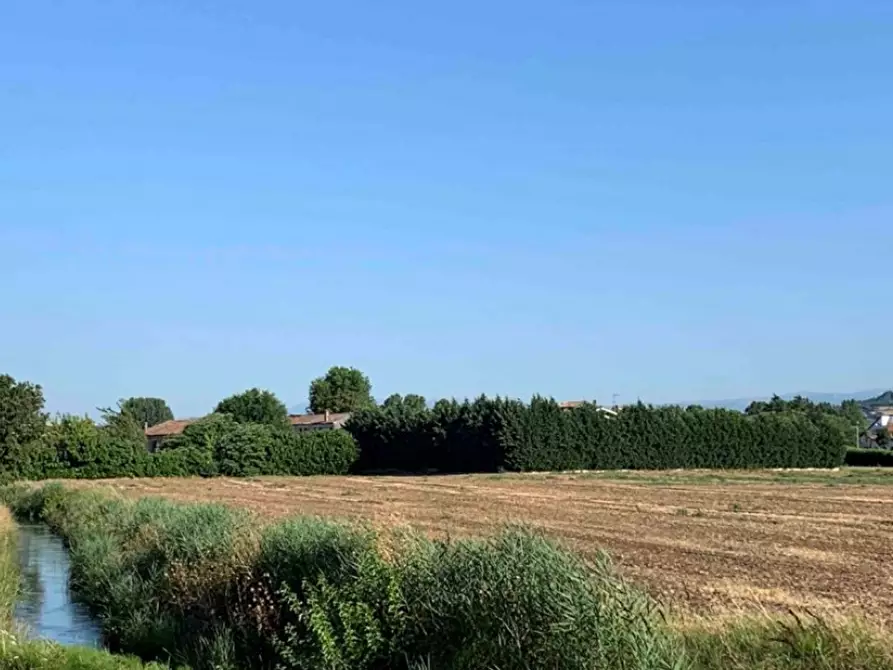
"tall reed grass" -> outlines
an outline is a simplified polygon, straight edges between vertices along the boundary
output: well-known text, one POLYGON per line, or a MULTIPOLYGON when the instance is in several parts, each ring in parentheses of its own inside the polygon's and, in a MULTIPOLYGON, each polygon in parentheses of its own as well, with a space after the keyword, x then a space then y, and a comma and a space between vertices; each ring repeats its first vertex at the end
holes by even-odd
POLYGON ((893 670, 893 637, 886 629, 857 618, 838 617, 825 619, 810 614, 791 612, 788 616, 752 615, 739 616, 716 623, 703 620, 694 624, 679 624, 675 631, 680 649, 684 650, 690 667, 697 670, 893 670))
POLYGON ((10 630, 12 626, 12 618, 20 583, 20 576, 17 555, 16 528, 15 522, 7 507, 0 506, 0 630, 10 630))

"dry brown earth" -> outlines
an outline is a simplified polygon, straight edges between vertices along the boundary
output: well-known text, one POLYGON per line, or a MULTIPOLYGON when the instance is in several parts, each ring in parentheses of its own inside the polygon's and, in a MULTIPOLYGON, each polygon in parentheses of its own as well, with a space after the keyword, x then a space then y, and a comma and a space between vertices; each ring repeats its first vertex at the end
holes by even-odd
POLYGON ((893 472, 844 470, 840 472, 678 473, 595 473, 571 475, 481 475, 430 477, 340 477, 225 479, 157 479, 80 482, 76 486, 111 485, 128 496, 159 495, 182 501, 216 501, 247 507, 270 519, 298 513, 364 519, 383 526, 409 526, 439 535, 485 534, 510 521, 534 525, 584 551, 608 550, 631 578, 641 583, 664 602, 703 612, 745 608, 806 608, 820 612, 861 613, 876 621, 893 621, 893 472))

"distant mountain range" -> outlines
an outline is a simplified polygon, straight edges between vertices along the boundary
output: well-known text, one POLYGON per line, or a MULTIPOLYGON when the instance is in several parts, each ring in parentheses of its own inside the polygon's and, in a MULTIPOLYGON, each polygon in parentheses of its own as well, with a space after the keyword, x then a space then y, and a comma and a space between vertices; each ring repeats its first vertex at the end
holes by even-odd
POLYGON ((862 406, 865 407, 893 406, 893 390, 888 390, 873 398, 868 399, 861 402, 862 406))

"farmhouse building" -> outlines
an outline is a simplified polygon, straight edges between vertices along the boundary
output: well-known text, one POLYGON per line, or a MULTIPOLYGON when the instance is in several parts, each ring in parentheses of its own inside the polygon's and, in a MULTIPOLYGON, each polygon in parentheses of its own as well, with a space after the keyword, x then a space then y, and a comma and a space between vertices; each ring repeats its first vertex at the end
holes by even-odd
POLYGON ((147 448, 149 452, 156 452, 164 441, 182 433, 185 428, 199 419, 191 419, 169 420, 157 425, 146 428, 145 433, 147 441, 147 448))
POLYGON ((317 414, 290 415, 289 420, 294 430, 298 432, 340 429, 350 419, 351 413, 335 413, 327 411, 325 413, 317 414))
MULTIPOLYGON (((350 417, 351 413, 338 413, 327 412, 319 414, 312 414, 292 415, 288 417, 293 430, 299 432, 341 429, 350 417)), ((164 441, 181 434, 190 425, 199 420, 195 418, 188 419, 170 420, 145 429, 145 434, 147 442, 147 451, 152 452, 157 451, 164 441)))
MULTIPOLYGON (((571 410, 583 407, 589 403, 589 401, 581 400, 574 400, 572 401, 562 401, 558 403, 559 409, 571 410)), ((599 406, 595 408, 597 412, 611 416, 617 416, 617 410, 599 406)))

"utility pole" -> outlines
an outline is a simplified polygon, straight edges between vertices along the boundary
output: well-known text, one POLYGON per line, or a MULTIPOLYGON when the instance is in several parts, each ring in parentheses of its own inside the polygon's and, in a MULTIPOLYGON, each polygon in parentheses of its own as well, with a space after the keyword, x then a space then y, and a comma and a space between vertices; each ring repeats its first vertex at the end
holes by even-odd
POLYGON ((620 394, 614 393, 612 395, 612 408, 616 408, 618 407, 617 402, 617 400, 620 394))

